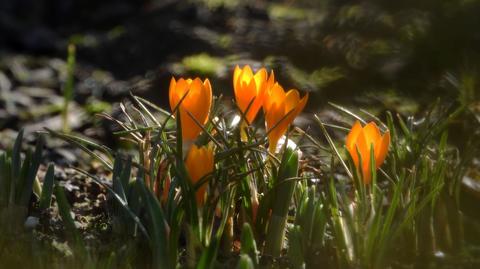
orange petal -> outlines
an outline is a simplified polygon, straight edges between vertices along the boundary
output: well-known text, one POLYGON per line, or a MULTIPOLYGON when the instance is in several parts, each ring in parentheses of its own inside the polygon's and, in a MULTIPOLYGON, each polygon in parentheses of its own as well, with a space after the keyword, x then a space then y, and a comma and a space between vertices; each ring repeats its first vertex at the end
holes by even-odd
POLYGON ((265 98, 264 103, 264 109, 266 113, 271 105, 274 103, 280 103, 285 101, 286 95, 282 87, 277 83, 275 83, 268 91, 265 98))
POLYGON ((255 92, 255 87, 256 86, 251 83, 255 84, 254 80, 250 79, 246 82, 243 77, 244 71, 242 71, 239 78, 236 83, 235 91, 235 95, 236 101, 238 106, 242 112, 246 112, 245 111, 249 103, 253 98, 255 95, 254 90, 255 92), (250 87, 252 87, 253 91, 250 90, 250 87))
POLYGON ((176 81, 174 77, 172 76, 169 87, 169 100, 171 111, 173 112, 174 109, 178 103, 178 99, 175 97, 177 97, 176 90, 176 81))
MULTIPOLYGON (((364 172, 364 177, 365 175, 365 171, 369 171, 370 163, 370 150, 372 145, 371 144, 369 145, 367 144, 367 140, 364 129, 362 129, 357 138, 356 146, 360 155, 359 160, 361 156, 362 165, 361 170, 364 172)), ((357 164, 357 168, 361 169, 360 168, 360 166, 359 168, 357 164)))
POLYGON ((365 136, 367 140, 367 144, 371 145, 370 144, 372 143, 375 144, 380 138, 381 140, 381 135, 378 127, 375 122, 371 122, 366 125, 365 125, 363 129, 364 129, 365 136))
POLYGON ((296 108, 299 102, 300 98, 299 92, 293 88, 286 93, 285 104, 285 113, 288 113, 296 108))
POLYGON ((233 86, 235 90, 237 83, 239 77, 242 72, 242 70, 240 69, 238 65, 236 65, 234 70, 233 77, 233 86))
POLYGON ((205 99, 206 101, 204 105, 207 107, 207 114, 203 123, 205 124, 208 122, 208 118, 211 106, 212 106, 213 98, 213 93, 211 85, 209 80, 207 79, 205 79, 204 84, 205 99))
POLYGON ((390 141, 390 135, 389 131, 386 131, 385 133, 378 144, 376 149, 375 150, 375 155, 376 167, 377 169, 382 165, 386 158, 388 152, 390 141))
POLYGON ((355 165, 358 167, 358 163, 359 161, 358 156, 356 150, 356 145, 358 136, 361 132, 362 131, 362 127, 359 121, 357 120, 354 124, 346 138, 346 147, 351 156, 353 160, 355 165))
POLYGON ((297 90, 292 89, 287 92, 285 100, 285 114, 288 115, 285 120, 285 123, 288 125, 292 123, 295 119, 301 112, 305 106, 308 99, 308 94, 306 95, 301 99, 300 100, 299 94, 297 90))
MULTIPOLYGON (((184 99, 181 105, 180 115, 182 122, 182 135, 184 139, 192 140, 196 138, 201 131, 201 127, 193 120, 193 118, 201 124, 205 124, 208 120, 209 112, 212 100, 212 94, 210 82, 206 79, 204 83, 200 78, 196 78, 193 80, 189 79, 183 82, 183 85, 187 86, 188 94, 184 99)), ((180 80, 177 83, 177 92, 183 92, 182 88, 179 88, 180 80)))
MULTIPOLYGON (((188 83, 185 79, 181 78, 179 79, 178 79, 175 86, 175 90, 176 98, 178 98, 178 101, 176 102, 180 102, 180 101, 188 91, 188 83)), ((183 105, 183 102, 182 103, 183 105)))
POLYGON ((257 87, 256 82, 253 78, 246 88, 243 93, 245 95, 244 100, 246 100, 245 107, 243 111, 241 112, 246 113, 247 113, 246 117, 249 124, 251 123, 256 115, 255 106, 254 106, 256 99, 257 87))
POLYGON ((275 83, 275 78, 273 70, 271 70, 271 72, 267 82, 267 89, 272 88, 275 83))
POLYGON ((261 108, 262 108, 264 100, 265 100, 265 92, 262 88, 257 94, 251 108, 251 112, 249 113, 253 114, 253 117, 248 121, 252 122, 255 118, 261 108))
POLYGON ((307 102, 309 97, 309 93, 308 93, 300 100, 295 109, 294 116, 295 119, 303 110, 306 105, 307 102))
POLYGON ((285 115, 284 113, 285 109, 285 103, 273 103, 270 107, 265 116, 266 120, 267 129, 269 142, 269 151, 274 152, 279 139, 286 131, 288 127, 288 124, 284 124, 285 120, 280 122, 285 115))
POLYGON ((247 82, 247 83, 254 77, 253 72, 250 66, 249 65, 245 65, 247 66, 244 66, 242 75, 240 76, 241 80, 247 82))
POLYGON ((242 93, 243 79, 242 79, 244 71, 237 66, 236 67, 234 73, 234 77, 233 84, 235 97, 238 99, 240 94, 242 93))
MULTIPOLYGON (((197 122, 203 125, 207 123, 210 110, 211 101, 212 97, 209 91, 203 84, 199 78, 197 82, 199 86, 198 90, 194 90, 195 93, 198 93, 198 99, 196 99, 194 104, 191 109, 191 114, 193 115, 197 122)), ((192 120, 195 127, 200 134, 202 128, 196 123, 192 120)))
POLYGON ((264 86, 265 82, 266 84, 267 77, 268 75, 266 70, 264 69, 266 68, 262 68, 254 75, 254 79, 256 83, 257 88, 256 89, 256 94, 257 94, 261 91, 264 86))
POLYGON ((364 166, 362 170, 364 184, 368 185, 370 183, 371 179, 371 172, 370 167, 366 167, 364 166))
MULTIPOLYGON (((194 143, 190 149, 188 153, 185 161, 185 165, 188 172, 191 180, 194 185, 196 183, 205 176, 212 172, 214 168, 213 157, 214 152, 212 147, 207 146, 201 147, 197 147, 194 143)), ((196 197, 197 203, 203 204, 206 188, 206 184, 204 184, 197 190, 196 197)))
POLYGON ((185 165, 190 177, 190 178, 194 184, 196 178, 197 178, 198 173, 197 172, 197 165, 195 165, 198 160, 198 147, 194 144, 193 144, 187 154, 186 160, 185 161, 185 165))

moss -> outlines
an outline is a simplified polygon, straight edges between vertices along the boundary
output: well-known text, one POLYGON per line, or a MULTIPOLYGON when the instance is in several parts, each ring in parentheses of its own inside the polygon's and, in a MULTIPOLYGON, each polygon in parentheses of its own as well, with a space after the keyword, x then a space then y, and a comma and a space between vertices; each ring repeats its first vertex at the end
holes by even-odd
POLYGON ((212 76, 218 73, 223 67, 223 63, 224 63, 223 59, 216 57, 210 55, 205 53, 188 56, 182 59, 181 64, 182 69, 188 72, 201 74, 207 76, 212 76))
POLYGON ((283 4, 271 4, 268 8, 268 13, 270 18, 280 20, 302 20, 309 19, 311 14, 308 10, 283 4))

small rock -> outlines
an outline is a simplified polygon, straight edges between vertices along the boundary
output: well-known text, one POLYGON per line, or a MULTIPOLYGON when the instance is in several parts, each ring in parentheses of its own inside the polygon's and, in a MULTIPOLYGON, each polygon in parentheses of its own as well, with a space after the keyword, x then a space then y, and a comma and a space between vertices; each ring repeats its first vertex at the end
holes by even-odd
POLYGON ((33 229, 37 228, 36 227, 39 223, 39 218, 37 217, 32 216, 28 216, 24 224, 24 227, 29 230, 33 229))

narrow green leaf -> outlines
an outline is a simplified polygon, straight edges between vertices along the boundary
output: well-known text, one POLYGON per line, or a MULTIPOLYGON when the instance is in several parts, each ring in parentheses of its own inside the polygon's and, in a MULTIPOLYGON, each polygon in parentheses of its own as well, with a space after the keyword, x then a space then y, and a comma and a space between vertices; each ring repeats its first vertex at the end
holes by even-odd
POLYGON ((242 230, 241 239, 241 248, 240 253, 243 254, 249 255, 254 265, 258 266, 259 262, 256 243, 255 238, 253 232, 249 223, 244 223, 242 230))
POLYGON ((21 199, 19 204, 25 206, 26 206, 30 199, 32 193, 32 189, 34 181, 35 181, 39 166, 42 160, 43 147, 45 143, 45 139, 43 135, 38 135, 37 142, 34 154, 33 154, 26 179, 24 183, 21 199))
POLYGON ((16 196, 15 198, 16 190, 16 185, 18 185, 21 167, 21 149, 23 138, 24 129, 21 129, 18 134, 12 151, 11 164, 11 177, 9 197, 9 203, 11 204, 15 204, 15 202, 16 196))
POLYGON ((56 184, 54 188, 55 195, 57 203, 59 209, 59 213, 65 226, 65 228, 69 238, 69 241, 73 243, 73 248, 79 252, 75 252, 81 255, 79 258, 85 258, 87 254, 86 248, 82 238, 81 237, 80 233, 76 227, 73 219, 71 215, 71 208, 67 200, 64 190, 62 186, 56 184))
POLYGON ((297 177, 298 171, 298 153, 294 150, 286 147, 278 173, 278 177, 275 181, 275 197, 273 205, 266 238, 264 253, 277 258, 281 252, 285 235, 285 231, 288 214, 289 205, 291 204, 296 181, 288 179, 297 177))
POLYGON ((249 256, 245 254, 241 254, 239 260, 237 264, 236 269, 254 269, 256 268, 253 262, 249 256))
POLYGON ((137 184, 138 185, 149 216, 150 226, 149 224, 151 234, 150 241, 154 263, 154 268, 172 268, 175 266, 170 264, 170 261, 168 251, 178 251, 169 248, 168 232, 169 228, 164 215, 161 207, 158 201, 150 190, 148 190, 142 180, 136 180, 137 184))
POLYGON ((289 244, 288 253, 289 260, 292 264, 292 268, 296 269, 300 269, 305 267, 304 255, 305 251, 303 247, 301 227, 297 225, 290 229, 290 230, 288 234, 288 240, 289 244))
POLYGON ((199 261, 196 267, 198 269, 207 269, 214 268, 215 263, 218 252, 219 244, 220 244, 220 240, 215 235, 212 240, 209 246, 203 251, 199 261))
POLYGON ((44 178, 41 196, 40 200, 39 207, 42 211, 50 207, 52 194, 53 190, 54 180, 54 164, 50 163, 47 169, 47 170, 46 174, 44 178))

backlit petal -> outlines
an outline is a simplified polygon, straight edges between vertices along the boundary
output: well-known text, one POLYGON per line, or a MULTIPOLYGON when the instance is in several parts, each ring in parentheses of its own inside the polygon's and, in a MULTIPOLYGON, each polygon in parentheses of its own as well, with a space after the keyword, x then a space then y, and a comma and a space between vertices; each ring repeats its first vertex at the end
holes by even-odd
POLYGON ((297 90, 293 89, 290 89, 286 94, 285 103, 285 107, 286 113, 290 112, 290 111, 295 109, 295 108, 299 102, 300 98, 300 96, 297 90))
MULTIPOLYGON (((188 172, 191 180, 194 185, 201 179, 213 171, 214 167, 213 159, 214 161, 213 154, 214 156, 213 148, 209 146, 197 147, 194 143, 190 149, 188 153, 185 161, 185 165, 188 172)), ((196 197, 197 202, 200 206, 204 203, 204 199, 206 188, 206 184, 204 184, 197 190, 196 197)))
POLYGON ((382 165, 385 160, 387 155, 390 142, 390 135, 389 131, 388 131, 384 133, 384 134, 377 146, 377 149, 375 149, 375 153, 376 167, 377 169, 382 165))
POLYGON ((256 94, 261 93, 259 92, 263 89, 265 82, 266 84, 267 77, 268 75, 266 70, 264 69, 266 68, 262 68, 254 75, 254 79, 257 87, 256 88, 256 94))
POLYGON ((174 77, 172 77, 170 82, 169 89, 169 100, 171 111, 173 111, 178 103, 176 91, 175 92, 176 86, 176 81, 174 77))
POLYGON ((284 121, 280 122, 284 116, 285 107, 285 103, 273 103, 265 115, 269 142, 269 148, 271 152, 274 152, 279 139, 286 132, 288 125, 283 123, 284 121))
POLYGON ((293 116, 294 114, 294 119, 301 113, 306 105, 307 102, 309 97, 309 96, 308 92, 302 99, 301 98, 299 102, 296 106, 295 109, 293 116))
POLYGON ((375 144, 380 138, 381 140, 381 135, 378 126, 374 123, 376 122, 371 122, 366 125, 365 125, 363 129, 364 129, 365 136, 367 140, 367 144, 371 144, 371 143, 375 144))
POLYGON ((243 69, 243 72, 240 78, 241 80, 247 83, 251 82, 250 81, 253 77, 253 72, 250 66, 249 65, 245 65, 243 69))
POLYGON ((242 72, 242 70, 240 69, 238 65, 236 65, 234 70, 233 79, 233 85, 234 89, 236 88, 238 79, 240 75, 242 72))
POLYGON ((357 138, 357 142, 356 145, 361 158, 362 164, 361 170, 363 174, 364 178, 364 182, 369 180, 370 162, 370 150, 372 145, 367 145, 367 140, 364 129, 362 129, 357 138))
POLYGON ((277 83, 275 83, 268 91, 265 98, 264 103, 264 109, 266 113, 271 105, 274 103, 281 103, 285 101, 286 95, 282 87, 277 83))
POLYGON ((359 121, 356 121, 353 126, 346 138, 346 147, 351 156, 353 160, 355 165, 358 166, 359 161, 358 156, 356 150, 356 145, 358 136, 361 132, 362 131, 362 127, 359 121))

